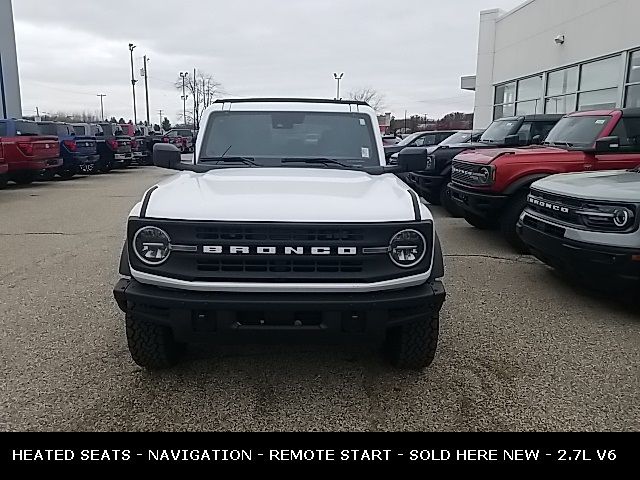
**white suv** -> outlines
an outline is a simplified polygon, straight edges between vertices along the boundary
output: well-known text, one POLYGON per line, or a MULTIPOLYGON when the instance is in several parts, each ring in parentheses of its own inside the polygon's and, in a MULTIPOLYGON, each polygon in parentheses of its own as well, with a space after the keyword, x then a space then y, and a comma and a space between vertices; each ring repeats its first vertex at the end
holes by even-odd
POLYGON ((376 116, 372 108, 363 102, 301 99, 221 99, 205 111, 192 164, 181 163, 178 148, 167 143, 154 146, 154 164, 181 172, 150 188, 130 213, 120 267, 122 278, 113 289, 118 305, 125 314, 128 343, 134 361, 147 368, 162 368, 175 364, 185 343, 208 341, 256 342, 268 337, 280 341, 305 340, 385 340, 386 349, 394 365, 407 368, 421 368, 430 365, 436 352, 440 310, 445 298, 443 261, 432 215, 413 190, 395 176, 394 172, 424 169, 424 151, 418 155, 407 149, 399 156, 398 165, 387 168, 376 116))

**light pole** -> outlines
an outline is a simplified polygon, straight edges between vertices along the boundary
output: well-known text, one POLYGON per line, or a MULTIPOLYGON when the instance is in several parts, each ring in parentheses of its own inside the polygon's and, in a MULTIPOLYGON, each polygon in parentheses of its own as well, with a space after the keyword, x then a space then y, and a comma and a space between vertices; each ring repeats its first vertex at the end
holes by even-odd
POLYGON ((107 96, 106 94, 97 94, 98 97, 100 97, 101 113, 101 118, 103 122, 104 120, 104 113, 103 98, 107 96))
POLYGON ((145 55, 143 58, 144 62, 144 79, 145 87, 146 109, 146 122, 148 126, 150 123, 149 100, 148 80, 147 69, 147 63, 150 59, 145 55))
POLYGON ((183 120, 186 128, 187 125, 186 112, 186 101, 188 97, 186 94, 185 89, 185 81, 188 76, 188 72, 180 72, 180 76, 182 79, 182 95, 181 99, 183 100, 183 120))
POLYGON ((334 73, 334 78, 337 82, 337 89, 336 100, 340 100, 340 82, 343 77, 344 73, 340 73, 339 75, 336 73, 334 73))
POLYGON ((135 85, 137 81, 135 80, 134 75, 133 50, 137 47, 131 43, 129 45, 130 54, 131 68, 131 79, 133 99, 134 124, 137 124, 136 97, 135 94, 135 85))

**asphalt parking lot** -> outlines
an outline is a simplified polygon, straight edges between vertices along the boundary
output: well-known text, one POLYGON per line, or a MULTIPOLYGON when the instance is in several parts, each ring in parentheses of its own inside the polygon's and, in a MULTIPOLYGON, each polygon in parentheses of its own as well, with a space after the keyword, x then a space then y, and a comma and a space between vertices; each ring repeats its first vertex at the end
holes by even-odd
POLYGON ((572 286, 530 257, 514 255, 496 234, 470 229, 463 220, 449 218, 434 208, 445 257, 448 298, 444 308, 438 356, 432 367, 421 373, 399 371, 389 367, 373 348, 305 346, 191 347, 184 362, 170 371, 149 374, 131 361, 124 336, 123 318, 112 297, 127 213, 147 188, 170 173, 151 167, 9 189, 0 192, 0 316, 2 323, 0 342, 0 430, 549 430, 640 430, 640 311, 614 298, 596 295, 584 289, 572 286))

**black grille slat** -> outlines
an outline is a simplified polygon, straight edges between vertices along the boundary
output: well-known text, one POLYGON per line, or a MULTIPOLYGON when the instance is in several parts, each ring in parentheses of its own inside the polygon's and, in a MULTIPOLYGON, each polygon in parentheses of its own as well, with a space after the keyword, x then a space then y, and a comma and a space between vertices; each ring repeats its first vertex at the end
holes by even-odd
POLYGON ((270 227, 254 229, 246 228, 234 229, 232 230, 219 227, 198 227, 196 230, 196 239, 201 240, 222 240, 245 241, 313 241, 338 242, 360 241, 364 239, 364 232, 356 229, 333 229, 319 228, 315 229, 281 228, 270 227))
POLYGON ((353 273, 362 272, 364 262, 358 261, 311 260, 277 260, 267 259, 263 260, 245 259, 240 258, 238 259, 227 259, 197 260, 196 265, 197 271, 210 272, 272 272, 277 273, 298 272, 311 273, 315 272, 334 273, 353 273))

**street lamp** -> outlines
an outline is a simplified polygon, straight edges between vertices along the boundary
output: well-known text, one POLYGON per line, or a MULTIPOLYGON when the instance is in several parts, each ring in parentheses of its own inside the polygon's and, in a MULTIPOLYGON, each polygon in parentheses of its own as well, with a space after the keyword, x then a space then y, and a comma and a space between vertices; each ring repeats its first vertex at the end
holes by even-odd
POLYGON ((340 100, 340 82, 343 77, 344 73, 340 73, 339 75, 336 73, 334 73, 334 78, 337 82, 337 89, 336 100, 340 100))
POLYGON ((188 72, 180 72, 180 76, 182 79, 182 95, 181 99, 183 100, 183 120, 186 128, 187 125, 186 112, 186 101, 188 97, 186 94, 185 89, 185 81, 187 77, 188 79, 188 72))
POLYGON ((132 42, 129 45, 130 54, 131 68, 131 79, 133 99, 134 121, 134 125, 137 124, 136 100, 135 91, 135 85, 137 81, 134 77, 134 68, 133 55, 133 51, 136 47, 132 42))

